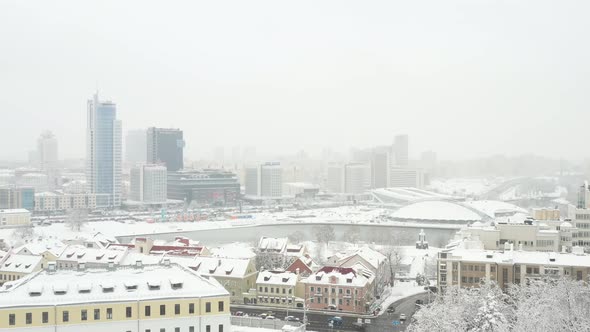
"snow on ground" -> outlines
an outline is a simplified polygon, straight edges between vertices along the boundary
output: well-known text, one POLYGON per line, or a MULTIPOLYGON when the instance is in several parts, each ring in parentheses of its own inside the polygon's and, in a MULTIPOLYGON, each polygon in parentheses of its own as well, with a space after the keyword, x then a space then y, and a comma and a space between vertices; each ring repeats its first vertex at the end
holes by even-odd
POLYGON ((281 331, 283 330, 277 329, 259 328, 243 326, 233 325, 231 327, 231 331, 234 332, 274 332, 281 331))
POLYGON ((219 247, 213 248, 210 249, 212 256, 219 257, 230 258, 249 259, 254 257, 257 255, 253 252, 251 244, 240 242, 236 242, 234 243, 226 244, 219 247))
POLYGON ((380 307, 383 309, 379 312, 379 316, 388 310, 386 309, 392 304, 397 301, 410 296, 425 292, 424 286, 420 286, 414 281, 410 281, 406 282, 397 282, 394 287, 389 288, 390 294, 381 302, 380 307))
POLYGON ((501 212, 512 211, 520 213, 528 213, 528 211, 513 204, 505 202, 493 200, 477 200, 473 201, 468 201, 464 203, 482 212, 491 217, 495 217, 495 212, 501 212))

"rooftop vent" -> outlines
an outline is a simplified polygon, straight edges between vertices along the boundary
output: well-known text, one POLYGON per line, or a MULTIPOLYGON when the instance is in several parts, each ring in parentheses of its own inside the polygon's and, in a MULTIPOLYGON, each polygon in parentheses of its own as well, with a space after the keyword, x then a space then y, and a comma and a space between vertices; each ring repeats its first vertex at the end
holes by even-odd
POLYGON ((489 253, 487 255, 486 253, 486 258, 490 259, 493 258, 493 254, 489 253))
POLYGON ((31 297, 40 296, 41 296, 43 289, 43 285, 41 284, 30 284, 28 288, 28 292, 31 297))
POLYGON ((126 281, 124 284, 127 291, 134 291, 138 289, 138 284, 134 281, 126 281))
POLYGON ((80 282, 78 285, 78 292, 81 294, 87 294, 91 292, 92 285, 88 282, 80 282))
POLYGON ((143 263, 142 260, 136 260, 135 265, 136 268, 141 268, 143 267, 143 263))
POLYGON ((101 286, 103 293, 110 293, 114 292, 114 289, 115 287, 113 283, 109 281, 103 281, 101 284, 101 286))
POLYGON ((163 265, 166 266, 170 266, 170 259, 168 258, 164 258, 163 261, 163 265))
POLYGON ((67 288, 68 288, 67 284, 55 284, 53 287, 54 294, 57 295, 65 295, 67 292, 67 288))
POLYGON ((149 291, 150 290, 159 290, 161 285, 161 282, 158 280, 151 280, 147 282, 149 291))
POLYGON ((181 289, 183 287, 183 283, 184 283, 182 279, 174 278, 172 279, 170 279, 171 288, 176 290, 177 289, 181 289))

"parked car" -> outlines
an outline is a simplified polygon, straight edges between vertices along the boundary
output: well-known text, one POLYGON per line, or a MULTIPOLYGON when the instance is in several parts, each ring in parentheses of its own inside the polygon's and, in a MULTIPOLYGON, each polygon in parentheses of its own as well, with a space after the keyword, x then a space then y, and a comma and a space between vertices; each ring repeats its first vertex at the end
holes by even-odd
POLYGON ((292 316, 287 316, 283 319, 286 321, 288 321, 299 322, 300 320, 299 318, 292 316))
POLYGON ((240 311, 237 311, 235 314, 235 316, 244 316, 244 312, 240 311))
POLYGON ((265 319, 268 315, 265 313, 263 313, 259 315, 260 318, 265 319))
POLYGON ((400 317, 399 320, 403 322, 406 320, 406 316, 403 312, 401 315, 400 313, 400 317))
POLYGON ((269 315, 264 319, 268 319, 272 320, 276 319, 275 316, 269 315))
POLYGON ((395 308, 396 310, 395 306, 390 306, 389 308, 388 306, 387 313, 388 313, 390 314, 395 312, 395 308))

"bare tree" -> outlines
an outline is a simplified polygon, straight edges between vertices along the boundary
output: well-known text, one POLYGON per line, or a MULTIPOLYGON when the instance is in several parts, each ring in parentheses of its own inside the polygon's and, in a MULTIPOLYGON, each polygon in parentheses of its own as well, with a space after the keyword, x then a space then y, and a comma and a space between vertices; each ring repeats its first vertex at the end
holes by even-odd
POLYGON ((71 230, 78 232, 79 232, 88 221, 88 210, 84 209, 72 209, 68 211, 67 219, 67 223, 71 230))
POLYGON ((378 232, 385 235, 383 241, 384 245, 381 252, 386 258, 386 264, 389 271, 389 282, 394 285, 395 280, 403 259, 403 250, 400 246, 401 240, 401 234, 394 232, 378 232))
POLYGON ((351 226, 346 230, 342 237, 342 241, 344 242, 353 243, 358 243, 360 240, 360 228, 357 226, 351 226))
POLYGON ((316 239, 319 243, 323 243, 327 245, 331 241, 332 241, 336 239, 334 227, 331 225, 323 225, 325 226, 316 227, 315 229, 315 233, 316 239))
POLYGON ((33 239, 34 235, 35 235, 33 226, 24 226, 26 227, 22 227, 16 228, 12 234, 13 246, 18 246, 33 239))
POLYGON ((289 241, 292 243, 299 243, 303 241, 305 237, 305 236, 302 231, 297 231, 293 233, 291 233, 288 237, 289 241))

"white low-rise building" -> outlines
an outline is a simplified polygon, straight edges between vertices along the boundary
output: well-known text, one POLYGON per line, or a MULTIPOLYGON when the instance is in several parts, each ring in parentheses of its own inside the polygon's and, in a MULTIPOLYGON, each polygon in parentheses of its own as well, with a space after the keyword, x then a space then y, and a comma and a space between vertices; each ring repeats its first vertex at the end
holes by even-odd
POLYGON ((10 226, 27 225, 31 225, 31 214, 28 210, 24 209, 0 209, 0 226, 10 226))

